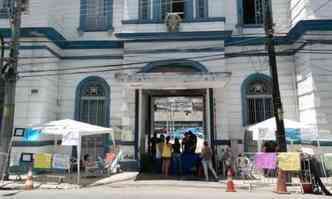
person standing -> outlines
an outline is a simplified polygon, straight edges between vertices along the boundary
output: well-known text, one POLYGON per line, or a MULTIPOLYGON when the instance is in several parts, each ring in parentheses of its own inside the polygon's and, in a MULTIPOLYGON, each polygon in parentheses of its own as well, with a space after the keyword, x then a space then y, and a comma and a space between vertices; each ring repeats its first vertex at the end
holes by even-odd
POLYGON ((190 151, 191 153, 195 153, 196 152, 197 142, 197 136, 191 131, 189 131, 189 135, 190 151))
POLYGON ((169 176, 169 171, 170 167, 172 146, 169 142, 170 141, 170 137, 168 136, 167 135, 166 140, 163 145, 162 154, 162 172, 164 176, 169 176))
POLYGON ((185 131, 184 136, 182 140, 182 151, 185 153, 189 153, 190 151, 190 145, 189 134, 190 133, 186 132, 185 131))
POLYGON ((218 180, 218 177, 213 167, 212 162, 212 150, 209 146, 207 141, 204 141, 204 142, 201 154, 203 169, 204 169, 204 173, 206 181, 210 180, 209 179, 208 172, 210 170, 214 176, 215 179, 218 180))
POLYGON ((164 141, 164 136, 162 135, 161 134, 159 139, 157 139, 156 150, 156 157, 155 155, 156 160, 155 165, 155 169, 156 173, 161 173, 162 169, 162 153, 164 141))
POLYGON ((174 162, 176 166, 176 171, 178 176, 182 176, 182 170, 181 153, 181 145, 178 138, 175 138, 175 140, 173 146, 172 145, 173 151, 173 156, 174 162))

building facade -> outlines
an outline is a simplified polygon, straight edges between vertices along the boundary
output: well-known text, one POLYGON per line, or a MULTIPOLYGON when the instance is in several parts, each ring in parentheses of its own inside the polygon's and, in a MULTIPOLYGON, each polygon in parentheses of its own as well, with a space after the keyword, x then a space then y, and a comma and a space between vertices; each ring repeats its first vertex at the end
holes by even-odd
MULTIPOLYGON (((245 127, 268 118, 272 116, 272 91, 268 60, 266 56, 264 41, 263 15, 265 6, 263 0, 73 0, 26 0, 24 10, 19 65, 19 77, 16 94, 15 127, 24 128, 30 125, 60 119, 69 118, 114 128, 117 142, 124 152, 123 163, 129 167, 138 167, 137 163, 145 149, 147 135, 151 135, 151 100, 156 96, 183 96, 202 97, 204 104, 204 130, 208 141, 218 148, 230 144, 235 153, 244 151, 248 144, 245 138, 245 127)), ((301 121, 316 126, 323 135, 330 136, 332 128, 331 69, 328 68, 332 58, 329 52, 331 48, 332 15, 329 11, 332 5, 313 0, 271 0, 275 26, 278 69, 281 93, 285 118, 301 121)), ((11 0, 4 0, 1 9, 0 29, 3 36, 9 37, 8 6, 11 0)))

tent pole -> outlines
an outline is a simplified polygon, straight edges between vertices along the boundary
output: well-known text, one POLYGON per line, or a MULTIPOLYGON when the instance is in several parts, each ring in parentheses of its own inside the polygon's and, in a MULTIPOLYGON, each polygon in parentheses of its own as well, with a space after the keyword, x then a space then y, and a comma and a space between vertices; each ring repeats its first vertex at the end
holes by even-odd
POLYGON ((80 185, 80 166, 81 150, 81 137, 79 134, 79 139, 77 149, 77 183, 79 187, 80 185))

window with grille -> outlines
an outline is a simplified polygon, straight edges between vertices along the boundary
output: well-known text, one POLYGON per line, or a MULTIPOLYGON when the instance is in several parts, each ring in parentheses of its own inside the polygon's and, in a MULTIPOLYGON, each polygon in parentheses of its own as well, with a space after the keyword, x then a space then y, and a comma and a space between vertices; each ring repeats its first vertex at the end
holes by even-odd
MULTIPOLYGON (((14 1, 15 0, 0 0, 0 18, 5 18, 9 17, 11 5, 14 1)), ((29 0, 22 0, 22 14, 28 14, 29 12, 29 0)))
POLYGON ((107 25, 107 12, 105 2, 104 0, 88 0, 87 3, 87 15, 86 26, 86 30, 97 30, 104 29, 107 25))
POLYGON ((162 0, 161 3, 161 7, 162 19, 165 19, 168 13, 177 13, 182 19, 184 18, 185 10, 185 1, 173 0, 162 0))
POLYGON ((208 0, 196 0, 196 18, 203 19, 208 17, 208 0))
POLYGON ((243 14, 243 24, 248 25, 259 25, 263 24, 264 20, 265 0, 242 0, 243 14))
MULTIPOLYGON (((109 126, 109 115, 110 111, 109 107, 110 101, 110 92, 108 84, 101 78, 97 77, 89 77, 80 83, 77 89, 76 103, 75 119, 83 122, 106 127, 109 126)), ((95 135, 93 136, 84 136, 82 139, 82 156, 89 154, 92 158, 92 159, 96 160, 98 156, 102 157, 105 151, 107 144, 107 135, 95 135)))
POLYGON ((152 0, 142 0, 138 1, 141 3, 139 4, 140 10, 140 19, 142 20, 146 20, 150 19, 151 2, 151 1, 152 0))
POLYGON ((107 99, 106 92, 103 87, 102 85, 101 85, 97 82, 90 82, 84 86, 81 91, 80 102, 80 109, 79 120, 87 123, 94 124, 102 126, 106 126, 107 120, 106 121, 107 115, 106 107, 107 99))
POLYGON ((246 115, 247 120, 246 125, 249 125, 261 122, 272 117, 273 113, 272 98, 272 87, 270 81, 262 80, 256 80, 251 82, 247 85, 246 90, 245 96, 246 104, 246 115))
POLYGON ((112 25, 113 7, 113 0, 81 0, 80 17, 80 30, 87 31, 103 31, 110 30, 112 25))

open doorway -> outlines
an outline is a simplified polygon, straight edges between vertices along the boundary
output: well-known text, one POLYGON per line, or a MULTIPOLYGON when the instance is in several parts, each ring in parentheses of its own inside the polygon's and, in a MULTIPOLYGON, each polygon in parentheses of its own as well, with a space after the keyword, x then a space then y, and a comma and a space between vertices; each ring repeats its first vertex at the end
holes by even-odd
POLYGON ((179 139, 180 143, 181 143, 186 133, 191 132, 197 137, 197 143, 195 148, 195 152, 198 153, 200 152, 202 147, 203 141, 206 136, 206 132, 204 129, 204 102, 203 97, 156 97, 152 99, 153 105, 153 127, 152 131, 156 137, 160 137, 160 135, 164 135, 165 137, 170 136, 171 140, 170 141, 173 145, 175 138, 179 139))
MULTIPOLYGON (((209 107, 209 102, 207 89, 195 89, 193 90, 143 90, 141 95, 140 130, 140 139, 141 171, 145 174, 160 174, 158 162, 158 153, 159 153, 157 147, 159 143, 163 143, 160 137, 169 138, 172 145, 178 140, 180 144, 180 148, 179 152, 181 157, 181 176, 192 176, 203 177, 202 168, 200 168, 200 154, 204 140, 211 140, 209 120, 210 116, 209 107), (184 140, 187 140, 187 145, 185 144, 184 140)), ((174 162, 173 155, 172 157, 170 169, 170 174, 174 177, 179 176, 178 163, 174 162)))

